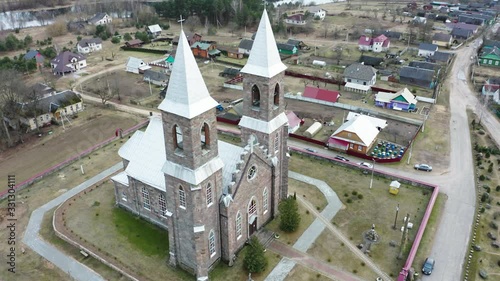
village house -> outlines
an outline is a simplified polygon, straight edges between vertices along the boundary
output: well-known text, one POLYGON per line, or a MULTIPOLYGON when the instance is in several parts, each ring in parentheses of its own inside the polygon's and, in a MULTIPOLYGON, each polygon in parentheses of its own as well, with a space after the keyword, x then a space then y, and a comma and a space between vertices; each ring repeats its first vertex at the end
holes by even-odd
POLYGON ((381 107, 401 111, 409 111, 407 112, 415 111, 417 102, 416 96, 410 92, 407 88, 405 88, 395 93, 382 92, 378 92, 375 97, 375 105, 381 107))
POLYGON ((348 91, 358 92, 367 94, 371 88, 370 86, 374 85, 376 81, 376 76, 377 70, 371 66, 365 65, 361 63, 354 63, 347 67, 346 67, 343 73, 345 82, 344 89, 348 91))
POLYGON ((480 65, 489 66, 500 67, 500 49, 496 47, 491 48, 493 49, 488 49, 488 50, 482 53, 479 59, 479 63, 480 65))
POLYGON ((410 67, 414 67, 419 68, 432 70, 438 73, 441 68, 441 65, 435 63, 420 61, 411 61, 409 64, 410 67))
POLYGON ((397 40, 398 41, 402 39, 403 35, 401 32, 397 32, 387 30, 382 33, 384 35, 388 38, 393 40, 397 40))
POLYGON ((43 55, 42 56, 38 50, 31 50, 27 52, 23 57, 24 60, 35 60, 38 68, 43 67, 43 65, 45 61, 45 57, 43 55))
POLYGON ((142 46, 144 42, 139 39, 132 39, 134 40, 127 41, 125 42, 125 46, 128 47, 140 47, 142 46))
POLYGON ((399 74, 399 83, 406 84, 415 85, 431 89, 434 88, 435 70, 431 70, 407 66, 406 66, 400 69, 399 74))
POLYGON ((302 41, 301 40, 293 39, 288 39, 286 43, 287 44, 295 46, 298 50, 309 50, 310 48, 309 46, 302 41))
POLYGON ((290 25, 303 26, 307 24, 307 20, 306 20, 304 15, 302 14, 296 14, 288 16, 285 20, 285 23, 290 25))
POLYGON ((77 49, 79 53, 83 54, 87 54, 96 51, 100 51, 102 48, 102 40, 99 38, 87 38, 80 40, 77 44, 77 49))
POLYGON ((418 56, 423 57, 428 57, 434 55, 435 52, 438 51, 438 46, 434 44, 424 43, 420 43, 418 50, 418 56))
POLYGON ((239 52, 240 51, 236 48, 227 47, 223 46, 218 46, 218 49, 221 53, 229 58, 240 59, 244 58, 244 54, 239 52))
POLYGON ((459 28, 453 28, 453 29, 451 32, 451 36, 452 36, 454 41, 463 40, 465 40, 472 36, 473 32, 472 30, 459 28))
POLYGON ((277 43, 277 46, 279 53, 286 55, 293 55, 297 53, 297 48, 296 46, 284 43, 277 43))
POLYGON ((446 25, 447 31, 451 32, 454 28, 470 30, 472 33, 473 34, 477 33, 480 27, 481 26, 471 24, 461 23, 447 23, 446 25))
POLYGON ((125 71, 127 72, 136 73, 134 74, 144 73, 145 70, 150 69, 151 69, 151 66, 150 66, 141 59, 140 59, 133 57, 129 57, 126 64, 126 68, 125 71))
POLYGON ((325 16, 326 18, 326 13, 327 11, 318 6, 307 6, 306 9, 309 13, 311 13, 314 19, 324 20, 325 16))
POLYGON ((112 22, 112 19, 108 14, 104 13, 97 13, 94 17, 90 18, 87 22, 90 24, 95 25, 104 25, 112 22))
POLYGON ((340 96, 340 92, 326 89, 319 88, 319 86, 308 86, 310 85, 306 86, 302 95, 304 97, 322 101, 333 103, 337 102, 340 96))
POLYGON ((384 58, 380 57, 374 57, 365 55, 361 55, 361 56, 358 62, 362 63, 362 64, 374 67, 379 67, 384 62, 384 58))
POLYGON ((161 27, 157 24, 153 25, 147 26, 146 30, 147 34, 152 36, 153 38, 157 38, 161 33, 162 31, 161 27))
POLYGON ((54 58, 51 62, 51 67, 54 74, 59 75, 63 75, 67 73, 71 73, 86 67, 87 66, 86 59, 82 55, 73 53, 69 51, 64 51, 54 58))
POLYGON ((238 48, 238 52, 244 54, 249 54, 251 49, 252 49, 253 44, 253 40, 247 39, 242 39, 239 44, 238 48))
POLYGON ((384 35, 380 35, 372 39, 369 36, 363 35, 359 38, 358 43, 358 47, 360 51, 371 51, 379 53, 380 52, 384 52, 388 50, 390 46, 390 39, 388 38, 384 35))
POLYGON ((490 78, 487 80, 482 88, 482 95, 483 95, 489 98, 495 102, 495 103, 500 104, 500 77, 495 77, 497 78, 490 78))
POLYGON ((124 170, 112 177, 115 187, 115 201, 118 206, 165 229, 165 237, 169 242, 168 265, 182 268, 196 275, 196 280, 208 280, 209 272, 221 260, 233 266, 237 253, 246 245, 248 240, 273 218, 277 216, 279 203, 288 196, 288 120, 285 113, 284 86, 284 72, 287 68, 281 61, 268 17, 264 10, 254 43, 255 50, 262 50, 266 55, 252 51, 246 64, 241 71, 244 77, 243 115, 239 123, 243 147, 218 140, 216 114, 215 110, 218 104, 210 95, 182 29, 173 68, 165 97, 159 107, 162 117, 152 116, 145 131, 138 131, 122 146, 118 152, 124 163, 124 170))
POLYGON ((24 124, 31 130, 49 125, 51 124, 52 120, 57 120, 61 122, 66 122, 61 118, 74 115, 83 110, 83 101, 81 97, 73 91, 67 90, 57 93, 51 88, 43 84, 38 86, 41 88, 50 88, 43 91, 50 93, 44 95, 42 98, 37 101, 35 105, 28 103, 22 105, 23 116, 20 120, 22 124, 24 124))
POLYGON ((220 51, 216 49, 216 45, 206 42, 195 42, 191 47, 192 52, 195 57, 208 58, 210 58, 220 54, 220 51))
POLYGON ((166 86, 168 82, 168 76, 163 72, 155 71, 151 69, 146 69, 144 72, 143 81, 156 85, 161 86, 166 86))
MULTIPOLYGON (((194 43, 202 41, 202 35, 201 35, 197 33, 186 33, 185 35, 187 39, 190 46, 192 46, 194 43)), ((178 45, 179 40, 179 36, 177 36, 172 40, 172 44, 174 45, 178 45)))
POLYGON ((452 42, 452 37, 450 34, 440 33, 436 33, 432 38, 432 44, 443 47, 447 47, 451 46, 452 42))
POLYGON ((450 63, 452 58, 453 58, 453 54, 451 53, 436 51, 433 56, 428 57, 428 61, 435 63, 441 63, 448 64, 450 63))
POLYGON ((387 126, 387 121, 382 119, 377 118, 352 112, 349 112, 345 123, 341 124, 339 128, 330 136, 327 144, 329 148, 340 150, 344 152, 350 151, 355 153, 364 154, 368 153, 375 142, 380 131, 387 126))

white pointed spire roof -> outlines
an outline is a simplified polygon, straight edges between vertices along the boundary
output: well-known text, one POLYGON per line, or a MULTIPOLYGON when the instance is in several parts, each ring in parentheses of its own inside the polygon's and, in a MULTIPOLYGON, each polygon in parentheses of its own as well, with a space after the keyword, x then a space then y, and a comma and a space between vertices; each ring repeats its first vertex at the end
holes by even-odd
POLYGON ((165 98, 159 106, 160 110, 178 115, 190 119, 198 115, 216 107, 218 104, 210 95, 193 55, 183 30, 181 30, 178 46, 165 98))
POLYGON ((264 10, 259 25, 251 51, 246 65, 242 68, 241 72, 263 77, 270 78, 283 71, 287 68, 282 62, 278 50, 266 9, 264 10))

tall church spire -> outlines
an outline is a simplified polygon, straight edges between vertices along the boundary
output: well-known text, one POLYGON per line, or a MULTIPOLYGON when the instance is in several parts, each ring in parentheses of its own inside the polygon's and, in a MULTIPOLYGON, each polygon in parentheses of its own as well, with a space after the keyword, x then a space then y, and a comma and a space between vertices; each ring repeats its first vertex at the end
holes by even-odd
POLYGON ((259 25, 249 58, 246 64, 240 72, 268 78, 270 78, 283 71, 287 68, 281 61, 272 29, 266 10, 264 10, 259 25))
POLYGON ((181 30, 178 47, 169 82, 165 98, 158 108, 163 111, 181 116, 190 119, 216 107, 218 104, 210 95, 202 76, 197 65, 183 30, 181 30))

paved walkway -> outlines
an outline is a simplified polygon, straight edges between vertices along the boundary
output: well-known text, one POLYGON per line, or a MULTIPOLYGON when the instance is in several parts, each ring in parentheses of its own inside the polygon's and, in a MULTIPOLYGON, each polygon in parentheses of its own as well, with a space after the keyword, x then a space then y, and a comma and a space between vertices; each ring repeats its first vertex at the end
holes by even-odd
MULTIPOLYGON (((328 203, 324 210, 321 213, 322 216, 331 220, 341 208, 342 204, 335 192, 324 182, 295 172, 289 171, 289 178, 304 182, 318 187, 325 197, 328 203)), ((305 253, 311 246, 325 228, 325 224, 317 217, 312 224, 306 229, 293 246, 294 249, 305 253)), ((265 279, 265 281, 281 281, 285 279, 288 274, 296 264, 296 261, 287 258, 283 258, 265 279)))
POLYGON ((58 267, 63 271, 69 274, 73 280, 84 281, 104 281, 104 278, 94 271, 71 257, 62 252, 58 249, 45 241, 38 236, 45 213, 61 204, 65 201, 88 187, 97 183, 123 168, 123 163, 120 162, 90 179, 70 190, 33 211, 31 215, 30 219, 23 238, 23 243, 32 249, 40 255, 58 267))

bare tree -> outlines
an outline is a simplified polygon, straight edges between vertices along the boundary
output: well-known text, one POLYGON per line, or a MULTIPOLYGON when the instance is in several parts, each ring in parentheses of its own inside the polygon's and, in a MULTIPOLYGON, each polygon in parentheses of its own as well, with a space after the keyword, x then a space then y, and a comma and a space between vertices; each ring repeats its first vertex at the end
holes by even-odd
POLYGON ((340 61, 343 57, 344 47, 341 45, 337 45, 334 49, 335 54, 335 58, 337 61, 337 65, 340 65, 340 61))
POLYGON ((192 16, 188 17, 184 23, 184 24, 188 29, 191 32, 195 32, 196 28, 200 26, 201 24, 200 18, 197 16, 192 16))
POLYGON ((331 26, 330 23, 324 20, 322 23, 322 27, 323 35, 324 38, 327 38, 327 35, 329 30, 331 26))
POLYGON ((39 102, 43 97, 43 94, 39 91, 33 88, 33 89, 27 91, 26 97, 28 110, 28 114, 32 114, 34 118, 36 127, 36 129, 39 133, 40 130, 38 122, 39 102))
POLYGON ((0 76, 2 79, 0 82, 0 115, 3 126, 4 132, 7 138, 7 143, 9 147, 14 145, 14 143, 23 141, 22 137, 23 133, 21 129, 22 101, 23 94, 26 92, 26 88, 22 79, 22 75, 18 72, 13 70, 0 70, 0 76), (11 136, 8 125, 16 132, 15 136, 11 136), (13 139, 17 135, 17 140, 13 139))

